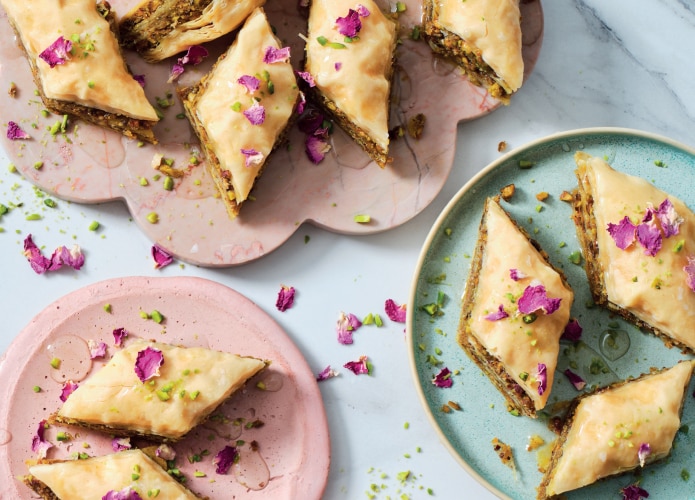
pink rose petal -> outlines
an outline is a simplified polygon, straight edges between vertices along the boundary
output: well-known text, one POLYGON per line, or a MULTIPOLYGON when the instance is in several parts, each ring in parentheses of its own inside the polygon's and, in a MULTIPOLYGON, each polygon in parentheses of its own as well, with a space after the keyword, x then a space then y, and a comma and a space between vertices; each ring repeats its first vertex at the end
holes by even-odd
POLYGON ((242 112, 244 115, 252 125, 261 125, 264 123, 266 115, 264 106, 257 101, 251 106, 242 112))
POLYGON ((111 444, 112 450, 115 452, 127 450, 132 448, 130 441, 130 437, 117 437, 112 439, 111 444))
POLYGON ((114 342, 115 347, 120 347, 123 343, 124 339, 128 336, 129 332, 124 328, 118 328, 113 330, 114 342))
POLYGON ((140 86, 144 88, 146 85, 146 75, 144 74, 132 74, 133 78, 140 86))
POLYGON ((338 32, 342 35, 353 39, 361 29, 362 25, 358 12, 349 8, 348 13, 345 17, 340 17, 336 19, 336 24, 338 32))
POLYGON ((46 425, 46 420, 44 419, 39 422, 36 434, 33 437, 31 446, 32 452, 37 453, 40 460, 46 457, 48 449, 50 449, 53 445, 48 440, 44 440, 44 436, 46 425))
POLYGON ((363 325, 360 320, 352 313, 345 314, 344 312, 340 312, 337 322, 336 330, 337 332, 338 342, 345 345, 353 343, 353 332, 363 325))
POLYGON ((369 17, 371 13, 370 12, 367 7, 362 4, 358 4, 355 9, 358 13, 360 17, 364 18, 365 17, 369 17))
POLYGON ((439 373, 434 376, 432 381, 435 386, 441 388, 448 388, 452 387, 453 383, 453 379, 451 378, 452 374, 448 368, 444 366, 439 372, 439 373))
POLYGON ((331 149, 331 145, 324 139, 317 136, 311 135, 306 137, 305 144, 305 151, 310 161, 315 164, 319 164, 324 159, 326 155, 331 149))
POLYGON ((542 285, 531 285, 526 287, 521 297, 518 299, 517 303, 519 311, 523 314, 530 314, 542 309, 547 315, 554 313, 559 307, 561 302, 561 298, 551 298, 547 297, 545 287, 542 285))
POLYGON ((660 205, 656 213, 657 218, 659 221, 665 238, 679 234, 679 225, 684 222, 683 218, 677 214, 675 208, 669 199, 667 197, 660 205))
POLYGON ((395 303, 392 299, 387 299, 385 302, 385 310, 386 314, 392 321, 402 323, 406 322, 406 310, 407 308, 406 304, 399 305, 395 303))
POLYGON ((662 244, 662 236, 660 231, 656 224, 652 219, 651 221, 641 223, 637 226, 636 235, 638 241, 643 248, 645 255, 652 256, 656 255, 661 248, 662 244))
POLYGON ((624 250, 633 244, 636 238, 636 232, 637 226, 634 225, 628 216, 626 216, 617 224, 609 223, 607 226, 607 230, 613 239, 617 247, 624 250))
POLYGON ((24 239, 24 254, 34 271, 38 274, 42 274, 48 270, 51 264, 51 261, 43 255, 40 249, 34 244, 31 233, 24 239))
POLYGON ((178 78, 185 70, 185 65, 196 65, 203 61, 208 55, 208 51, 203 46, 197 45, 193 45, 188 48, 187 52, 183 57, 179 58, 172 68, 168 82, 170 83, 178 79, 178 78))
POLYGON ((62 36, 60 36, 48 47, 39 54, 39 58, 46 62, 52 69, 57 65, 61 65, 68 61, 70 57, 70 52, 72 49, 72 42, 66 39, 62 36))
POLYGON ((156 376, 159 376, 159 370, 164 362, 164 358, 162 352, 155 348, 149 346, 138 352, 135 363, 134 369, 136 374, 141 381, 144 382, 156 376))
POLYGON ((317 86, 313 77, 309 72, 303 71, 296 71, 296 74, 303 80, 307 83, 310 88, 317 86))
POLYGON ((338 372, 332 369, 330 365, 328 365, 317 375, 316 380, 320 382, 320 381, 324 381, 330 378, 332 378, 338 376, 339 374, 338 372))
POLYGON ((579 391, 583 390, 586 385, 586 383, 581 376, 573 372, 569 369, 567 369, 563 372, 575 388, 575 389, 579 391))
POLYGON ((132 487, 128 486, 119 491, 111 490, 105 494, 102 498, 102 500, 143 500, 141 496, 132 487))
POLYGON ((100 341, 96 341, 92 339, 87 340, 88 347, 90 351, 90 359, 95 359, 102 358, 106 355, 107 347, 107 343, 100 341))
POLYGON ((267 64, 271 64, 288 61, 290 57, 290 47, 285 47, 278 49, 269 45, 265 50, 263 60, 263 62, 267 64))
POLYGON ((632 484, 621 489, 620 491, 623 496, 623 500, 639 500, 649 497, 649 493, 645 490, 636 484, 632 484))
POLYGON ((169 265, 174 261, 173 256, 156 244, 151 247, 151 254, 153 259, 155 263, 155 269, 159 269, 169 265))
POLYGON ((686 282, 687 286, 691 289, 691 291, 695 292, 695 256, 687 256, 687 264, 682 268, 686 274, 686 282))
POLYGON ((346 368, 351 371, 356 375, 367 374, 369 375, 371 371, 370 364, 367 356, 363 355, 356 361, 351 361, 344 364, 344 368, 346 368))
POLYGON ((252 148, 247 149, 243 148, 240 150, 245 159, 245 166, 250 167, 262 164, 264 159, 264 155, 252 148))
POLYGON ((294 287, 282 285, 277 297, 276 302, 276 307, 281 313, 292 307, 294 302, 294 298, 296 291, 294 287))
POLYGON ((247 93, 252 94, 259 89, 260 85, 260 80, 254 76, 248 75, 243 75, 236 81, 246 89, 247 93))
POLYGON ((238 451, 236 447, 232 446, 226 446, 221 450, 219 451, 213 459, 213 463, 216 467, 216 474, 226 474, 233 463, 234 463, 238 456, 238 451))
POLYGON ((539 395, 542 396, 546 390, 547 386, 547 372, 546 365, 542 363, 538 363, 537 369, 537 373, 536 378, 538 382, 537 390, 539 395))
POLYGON ((575 318, 571 318, 565 328, 561 337, 563 339, 568 340, 574 342, 578 341, 581 337, 583 330, 579 322, 575 318))
POLYGON ((176 452, 173 447, 165 443, 161 443, 155 451, 155 456, 168 461, 176 459, 176 452))
POLYGON ((651 453, 651 448, 650 444, 645 442, 646 443, 641 443, 638 450, 638 456, 641 468, 642 467, 644 467, 646 460, 651 453))
POLYGON ((489 314, 485 316, 485 319, 489 321, 496 321, 509 317, 509 315, 504 309, 504 308, 503 304, 500 304, 497 311, 489 314))
POLYGON ((69 379, 63 385, 59 399, 63 402, 67 401, 68 397, 80 386, 69 379))
POLYGON ((7 138, 11 140, 24 140, 29 139, 32 137, 21 128, 17 123, 13 121, 9 121, 7 131, 7 138))
POLYGON ((510 269, 510 278, 514 281, 518 281, 527 277, 527 275, 517 269, 513 268, 514 269, 510 269))

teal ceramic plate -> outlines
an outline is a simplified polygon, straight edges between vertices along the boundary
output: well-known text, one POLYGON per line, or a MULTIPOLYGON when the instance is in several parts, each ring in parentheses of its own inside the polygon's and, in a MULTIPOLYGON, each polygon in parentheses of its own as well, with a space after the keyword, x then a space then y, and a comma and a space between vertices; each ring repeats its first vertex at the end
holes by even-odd
MULTIPOLYGON (((695 208, 695 150, 665 138, 627 129, 602 128, 577 130, 551 136, 510 152, 484 169, 466 184, 449 203, 436 221, 422 249, 413 281, 407 325, 410 359, 417 389, 432 423, 451 452, 467 471, 501 498, 533 499, 542 476, 537 467, 547 461, 554 436, 547 426, 548 418, 533 419, 513 416, 506 410, 505 401, 489 381, 464 353, 456 341, 460 301, 468 274, 485 197, 499 193, 501 187, 514 182, 517 191, 505 208, 546 250, 554 264, 563 269, 576 294, 572 312, 585 330, 578 346, 563 343, 558 366, 560 372, 570 365, 587 381, 587 386, 600 386, 648 371, 650 367, 670 366, 685 357, 679 350, 666 348, 661 341, 592 306, 586 276, 582 267, 571 262, 570 257, 579 247, 571 218, 571 205, 559 199, 560 193, 576 188, 574 152, 580 150, 603 157, 618 170, 645 178, 695 208), (491 444, 494 437, 512 446, 516 472, 501 463, 491 444), (432 379, 444 366, 455 372, 452 388, 444 389, 433 386, 432 379), (541 436, 547 445, 532 451, 526 451, 531 436, 541 436), (422 307, 440 301, 444 299, 440 316, 432 316, 422 307), (535 195, 544 190, 551 196, 544 202, 539 202, 535 195), (450 402, 458 403, 460 410, 442 411, 450 402), (531 168, 520 168, 520 161, 533 163, 531 168)), ((643 474, 641 486, 659 498, 692 498, 695 478, 695 398, 688 396, 681 423, 690 426, 692 432, 679 431, 673 453, 665 462, 648 467, 643 474)), ((568 494, 567 499, 620 498, 619 489, 636 481, 633 473, 601 482, 568 494)), ((561 372, 555 378, 549 405, 570 399, 578 394, 561 372)), ((688 390, 693 394, 694 382, 688 390)))

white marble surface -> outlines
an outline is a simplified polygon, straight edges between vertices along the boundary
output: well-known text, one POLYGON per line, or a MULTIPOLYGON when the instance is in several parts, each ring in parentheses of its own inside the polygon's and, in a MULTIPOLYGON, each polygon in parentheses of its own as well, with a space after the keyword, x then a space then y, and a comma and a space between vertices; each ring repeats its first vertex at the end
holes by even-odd
POLYGON ((37 312, 64 294, 102 279, 132 275, 157 276, 198 276, 222 282, 249 297, 282 325, 304 353, 310 366, 317 372, 328 364, 338 366, 365 353, 376 367, 373 377, 356 377, 344 370, 340 377, 321 384, 332 440, 332 462, 325 499, 365 498, 371 484, 386 485, 375 498, 428 498, 426 488, 431 488, 435 498, 495 498, 457 463, 437 438, 416 395, 408 362, 403 326, 389 323, 387 328, 361 330, 352 346, 339 346, 335 338, 335 320, 340 310, 362 316, 370 312, 382 313, 385 298, 406 302, 416 260, 428 230, 448 200, 480 169, 500 156, 496 146, 504 139, 512 149, 552 133, 583 127, 606 126, 628 127, 656 133, 694 146, 695 84, 691 49, 695 40, 695 7, 689 0, 545 0, 545 41, 535 71, 509 106, 480 119, 461 124, 454 170, 442 192, 422 214, 399 228, 382 234, 358 237, 333 234, 304 225, 282 248, 259 260, 239 267, 215 270, 175 265, 155 271, 149 256, 150 244, 130 219, 124 206, 118 202, 89 206, 60 202, 59 211, 45 211, 42 221, 26 221, 24 216, 40 207, 31 185, 6 169, 7 159, 0 156, 0 204, 24 202, 24 206, 0 218, 1 282, 0 318, 0 353, 37 312), (22 255, 22 240, 29 233, 48 248, 75 241, 86 251, 87 263, 81 271, 35 276, 22 255), (293 285, 298 291, 295 307, 281 314, 273 307, 280 284, 293 285), (409 469, 416 479, 401 486, 396 475, 409 469), (102 223, 99 232, 87 230, 93 219, 102 223))

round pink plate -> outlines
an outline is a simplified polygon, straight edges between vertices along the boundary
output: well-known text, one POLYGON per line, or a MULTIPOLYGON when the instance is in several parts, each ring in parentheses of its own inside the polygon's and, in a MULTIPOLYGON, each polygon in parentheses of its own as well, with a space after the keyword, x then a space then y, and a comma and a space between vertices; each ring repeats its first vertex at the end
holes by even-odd
MULTIPOLYGON (((29 68, 4 15, 0 22, 0 120, 16 122, 33 137, 24 141, 1 140, 10 158, 26 178, 53 196, 82 203, 124 200, 136 222, 149 238, 180 259, 202 266, 221 267, 245 263, 260 257, 281 246, 305 221, 334 232, 349 234, 368 234, 384 231, 405 223, 426 208, 443 187, 453 164, 458 122, 484 116, 501 104, 470 82, 452 65, 434 57, 426 41, 412 39, 413 28, 421 23, 421 0, 404 0, 406 11, 398 15, 401 31, 392 96, 391 127, 406 127, 409 120, 421 112, 427 118, 422 136, 416 140, 406 134, 392 141, 390 152, 394 162, 382 170, 339 129, 331 135, 332 150, 320 165, 311 164, 304 151, 304 135, 295 128, 290 132, 288 145, 275 151, 252 193, 254 200, 245 203, 238 218, 230 220, 203 163, 189 166, 191 154, 199 150, 199 144, 186 119, 180 117, 182 109, 175 92, 175 83, 166 83, 175 58, 151 66, 132 52, 125 55, 133 73, 146 75, 146 93, 151 103, 164 103, 160 110, 164 117, 154 130, 160 144, 140 146, 118 134, 79 122, 71 123, 66 134, 51 136, 47 129, 61 117, 42 115, 43 106, 34 93, 35 86, 29 68), (155 153, 174 160, 174 167, 187 172, 172 191, 167 191, 151 166, 155 153), (369 224, 355 222, 355 215, 370 215, 369 224), (160 220, 155 224, 148 222, 147 215, 155 212, 160 220), (14 82, 18 93, 13 99, 7 91, 14 82), (34 169, 36 161, 44 161, 41 170, 34 169)), ((290 46, 293 64, 299 69, 303 58, 303 42, 299 35, 306 32, 306 20, 298 13, 296 0, 269 0, 264 7, 282 42, 290 46)), ((527 77, 537 60, 543 37, 543 17, 540 0, 521 1, 524 67, 527 77)), ((206 46, 211 54, 203 64, 187 69, 178 82, 184 85, 197 81, 233 40, 231 34, 206 46)), ((136 0, 112 0, 110 5, 122 16, 136 0)))
MULTIPOLYGON (((13 342, 0 362, 0 478, 0 498, 33 499, 32 491, 15 478, 27 473, 25 461, 36 458, 30 447, 40 421, 60 408, 61 372, 75 370, 72 374, 79 378, 94 372, 104 361, 84 359, 78 361, 65 355, 60 370, 52 369, 50 346, 68 345, 71 353, 84 349, 89 339, 105 342, 108 346, 107 359, 115 352, 113 330, 124 327, 130 334, 126 340, 138 337, 191 347, 198 346, 271 360, 270 366, 250 381, 215 412, 215 417, 200 425, 174 447, 177 452, 176 464, 187 478, 186 485, 203 498, 218 499, 248 498, 269 499, 320 499, 326 486, 330 461, 330 444, 326 416, 317 383, 303 356, 279 325, 253 303, 235 291, 217 283, 199 278, 155 278, 132 277, 103 281, 66 295, 38 314, 13 342), (212 457, 226 445, 234 445, 239 440, 258 443, 258 460, 261 464, 254 473, 267 467, 266 487, 250 491, 230 472, 224 475, 216 474, 212 457), (140 312, 158 311, 166 318, 160 323, 142 318, 140 312), (263 426, 249 428, 243 423, 261 421, 263 426), (200 456, 202 461, 190 463, 189 457, 200 456), (204 473, 206 477, 196 477, 195 471, 204 473)), ((112 452, 110 435, 76 428, 52 426, 45 434, 54 445, 48 452, 48 458, 69 458, 79 451, 95 456, 112 452), (60 429, 74 436, 67 442, 56 441, 55 436, 60 429)))

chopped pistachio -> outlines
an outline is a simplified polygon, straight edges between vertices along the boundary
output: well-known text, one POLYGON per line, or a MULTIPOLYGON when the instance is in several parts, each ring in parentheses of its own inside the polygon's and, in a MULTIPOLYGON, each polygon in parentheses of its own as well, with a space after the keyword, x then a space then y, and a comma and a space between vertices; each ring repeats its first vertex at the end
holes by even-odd
POLYGON ((103 308, 105 312, 110 313, 112 312, 112 307, 110 303, 105 303, 107 304, 104 304, 103 308))
POLYGON ((518 166, 523 169, 527 169, 532 167, 534 166, 534 162, 527 160, 519 160, 518 162, 518 166))
POLYGON ((159 217, 157 213, 155 212, 150 212, 146 217, 147 221, 153 224, 155 224, 159 221, 159 217))
POLYGON ((36 213, 32 213, 34 214, 28 214, 25 218, 25 220, 30 221, 42 220, 41 219, 41 215, 36 213))
POLYGON ((50 360, 50 366, 55 369, 59 369, 61 365, 61 361, 60 358, 54 357, 50 360))
POLYGON ((59 431, 56 435, 56 440, 62 442, 68 441, 70 438, 69 434, 63 431, 59 431))
POLYGON ((95 231, 99 229, 100 225, 101 224, 97 221, 92 221, 89 226, 88 229, 91 231, 95 231))
POLYGON ((46 206, 50 208, 54 208, 58 205, 57 204, 54 200, 50 198, 46 198, 43 202, 45 206, 46 206))
POLYGON ((44 163, 43 161, 37 161, 33 164, 33 168, 37 170, 39 170, 43 167, 44 163))
POLYGON ((354 216, 354 221, 358 223, 368 223, 371 221, 371 217, 369 215, 365 214, 359 214, 354 216))
POLYGON ((38 393, 40 393, 42 390, 40 386, 36 385, 33 388, 33 392, 38 393))
POLYGON ((573 251, 568 257, 569 261, 574 264, 579 265, 581 262, 582 257, 581 256, 581 252, 579 251, 573 251))
POLYGON ((174 187, 174 182, 173 178, 169 176, 165 176, 163 183, 163 188, 168 191, 172 191, 174 187))
POLYGON ((199 396, 200 392, 201 391, 196 390, 195 391, 191 391, 189 394, 189 398, 192 400, 194 400, 199 396))

